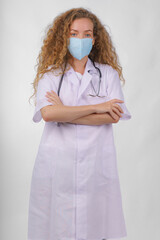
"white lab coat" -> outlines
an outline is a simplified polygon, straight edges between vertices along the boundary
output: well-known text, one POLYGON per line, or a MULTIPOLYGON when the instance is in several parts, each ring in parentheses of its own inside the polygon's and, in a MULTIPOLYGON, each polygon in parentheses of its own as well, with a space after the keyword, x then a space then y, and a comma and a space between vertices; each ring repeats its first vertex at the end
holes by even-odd
MULTIPOLYGON (((85 125, 66 123, 60 123, 59 128, 56 122, 45 122, 44 128, 34 165, 31 183, 28 223, 28 240, 100 240, 104 239, 125 237, 127 234, 123 212, 120 187, 117 166, 116 153, 113 134, 112 124, 94 125, 85 125)), ((93 89, 91 85, 91 79, 96 90, 98 87, 99 76, 90 59, 88 58, 83 76, 80 81, 72 67, 64 76, 59 96, 64 105, 72 106, 98 104, 116 98, 124 101, 124 98, 119 78, 117 71, 107 64, 94 63, 100 68, 102 75, 100 94, 106 96, 103 98, 88 96, 88 93, 94 93, 93 89)), ((42 118, 40 110, 43 106, 52 105, 45 96, 46 92, 52 90, 57 93, 59 83, 61 76, 56 76, 50 72, 44 75, 40 80, 38 84, 37 97, 37 103, 33 118, 33 122, 40 122, 42 118)), ((124 112, 120 120, 126 120, 132 118, 124 102, 119 104, 122 108, 124 112)))

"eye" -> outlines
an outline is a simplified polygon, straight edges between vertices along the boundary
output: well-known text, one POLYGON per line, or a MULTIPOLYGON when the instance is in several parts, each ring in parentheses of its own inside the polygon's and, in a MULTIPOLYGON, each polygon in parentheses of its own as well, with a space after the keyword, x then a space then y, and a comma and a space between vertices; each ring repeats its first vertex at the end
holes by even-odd
POLYGON ((86 34, 87 37, 90 37, 92 35, 90 34, 86 34))
POLYGON ((71 33, 71 36, 76 36, 73 34, 77 34, 75 33, 71 33))

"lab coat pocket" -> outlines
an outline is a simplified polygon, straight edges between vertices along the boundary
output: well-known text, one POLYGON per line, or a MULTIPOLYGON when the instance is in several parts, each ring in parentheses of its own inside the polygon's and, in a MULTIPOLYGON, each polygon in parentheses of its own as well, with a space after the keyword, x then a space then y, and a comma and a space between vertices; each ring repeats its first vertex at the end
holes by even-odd
POLYGON ((100 89, 99 95, 97 90, 97 92, 94 91, 93 87, 89 86, 88 90, 87 88, 86 97, 89 104, 98 104, 103 103, 109 100, 109 97, 106 91, 103 91, 103 89, 100 89))
POLYGON ((87 97, 88 103, 92 105, 93 104, 98 104, 106 102, 109 100, 107 96, 102 97, 94 96, 87 95, 87 97))
POLYGON ((114 147, 115 146, 109 145, 111 146, 106 146, 102 151, 102 173, 104 177, 109 178, 117 178, 118 174, 117 170, 116 155, 116 151, 114 147))

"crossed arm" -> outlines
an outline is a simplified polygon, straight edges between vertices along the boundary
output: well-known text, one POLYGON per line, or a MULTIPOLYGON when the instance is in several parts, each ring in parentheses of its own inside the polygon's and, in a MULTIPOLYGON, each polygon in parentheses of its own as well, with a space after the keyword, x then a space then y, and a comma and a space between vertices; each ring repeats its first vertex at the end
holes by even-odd
POLYGON ((119 119, 118 115, 117 118, 117 120, 113 119, 109 113, 96 113, 95 110, 94 105, 72 106, 57 105, 53 106, 46 106, 41 109, 42 116, 45 122, 46 121, 64 122, 73 124, 92 125, 99 125, 113 123, 117 123, 119 119))
POLYGON ((92 125, 100 125, 105 124, 116 123, 118 122, 120 117, 116 114, 116 119, 113 119, 109 112, 102 113, 98 113, 97 110, 97 104, 93 105, 70 106, 67 106, 63 104, 57 94, 53 91, 49 92, 47 91, 45 96, 47 97, 49 102, 54 103, 54 105, 48 106, 46 106, 41 109, 41 113, 44 120, 47 121, 64 122, 73 124, 92 125))
POLYGON ((113 119, 109 113, 93 113, 88 115, 87 115, 76 119, 69 122, 70 123, 76 124, 89 125, 99 125, 113 123, 117 123, 118 121, 118 119, 116 120, 113 119))

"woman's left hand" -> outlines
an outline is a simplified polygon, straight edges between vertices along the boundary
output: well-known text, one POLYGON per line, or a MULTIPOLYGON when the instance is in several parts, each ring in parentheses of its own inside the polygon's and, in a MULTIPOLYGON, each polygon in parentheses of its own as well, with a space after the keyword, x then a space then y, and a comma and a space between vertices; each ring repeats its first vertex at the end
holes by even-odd
POLYGON ((49 102, 53 103, 55 105, 60 105, 58 104, 62 105, 63 105, 63 104, 58 95, 52 90, 49 92, 47 91, 45 96, 47 97, 49 102))

